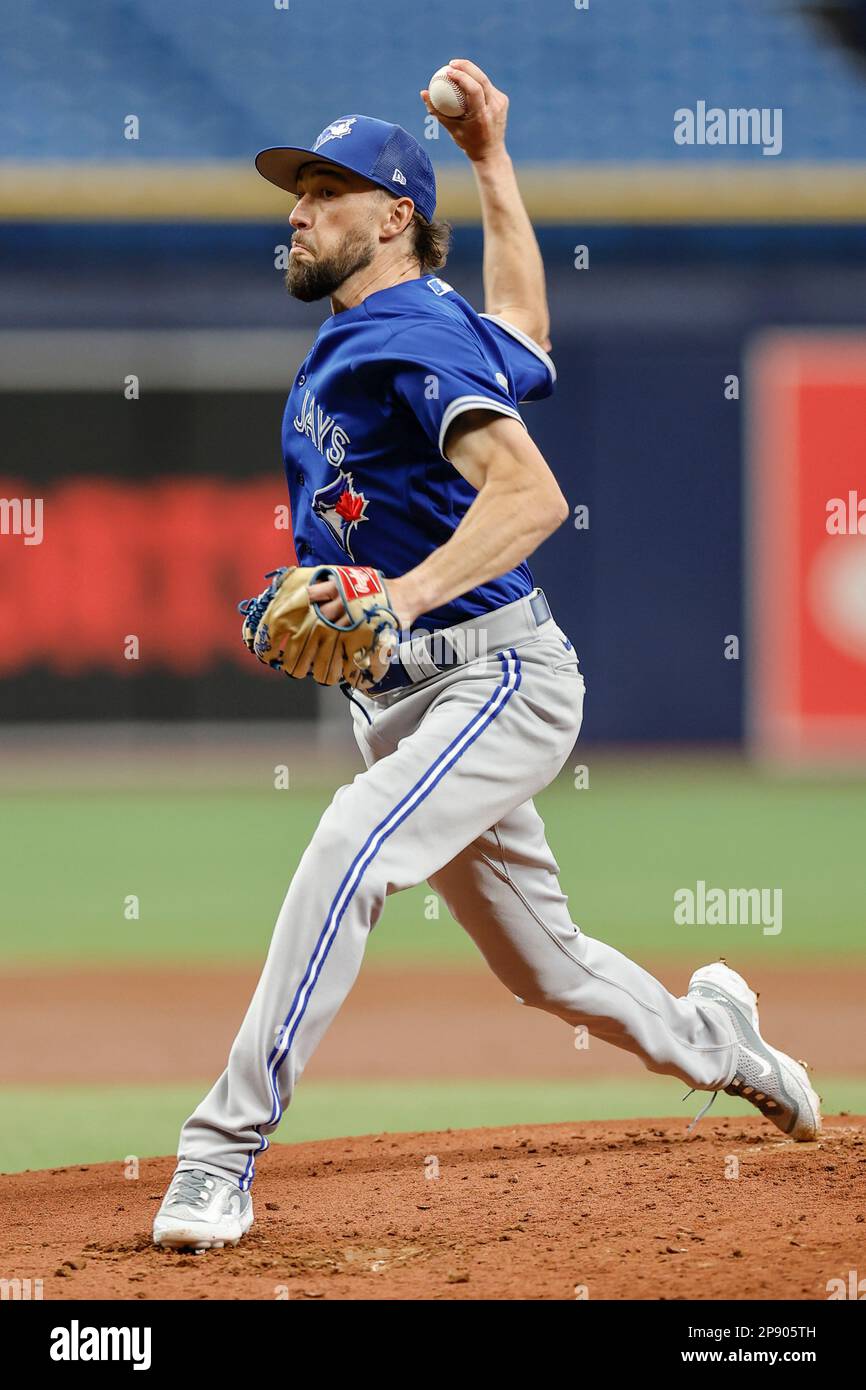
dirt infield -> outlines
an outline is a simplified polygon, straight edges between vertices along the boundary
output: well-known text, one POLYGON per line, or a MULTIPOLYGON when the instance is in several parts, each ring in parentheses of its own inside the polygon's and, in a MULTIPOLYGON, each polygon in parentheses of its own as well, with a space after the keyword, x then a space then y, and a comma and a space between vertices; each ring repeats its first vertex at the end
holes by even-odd
POLYGON ((44 1299, 575 1299, 826 1299, 829 1281, 866 1269, 866 1117, 835 1117, 818 1143, 797 1145, 776 1134, 760 1117, 711 1123, 709 1116, 691 1139, 684 1139, 681 1121, 595 1123, 356 1138, 272 1148, 262 1160, 253 1193, 257 1222, 239 1247, 196 1255, 155 1250, 149 1243, 150 1222, 174 1165, 171 1157, 144 1161, 137 1181, 126 1179, 119 1164, 0 1176, 0 1276, 41 1279, 44 1299))
MULTIPOLYGON (((221 1071, 259 974, 251 969, 153 966, 80 968, 8 970, 0 980, 0 1015, 15 1046, 0 1051, 0 1084, 212 1082, 221 1071), (45 1047, 45 1038, 63 1037, 63 1048, 45 1047)), ((586 1050, 576 1051, 571 1030, 557 1018, 520 1005, 483 966, 385 966, 369 962, 305 1073, 305 1079, 505 1078, 514 1079, 583 1079, 611 1075, 638 1076, 640 1070, 633 1057, 594 1039, 586 1050)), ((804 967, 762 965, 749 974, 761 994, 762 1031, 779 1046, 810 1062, 819 1081, 822 1073, 866 1074, 866 1031, 862 1026, 866 976, 862 961, 804 967)), ((685 993, 690 971, 681 964, 650 963, 650 967, 674 992, 685 993)))

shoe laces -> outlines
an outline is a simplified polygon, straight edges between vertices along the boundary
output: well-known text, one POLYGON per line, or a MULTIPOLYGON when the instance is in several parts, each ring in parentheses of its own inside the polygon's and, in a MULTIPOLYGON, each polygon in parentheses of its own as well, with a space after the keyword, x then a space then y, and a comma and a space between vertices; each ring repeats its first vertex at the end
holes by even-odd
POLYGON ((183 1170, 176 1176, 170 1203, 174 1203, 206 1206, 209 1202, 212 1190, 215 1185, 215 1180, 202 1170, 183 1170))
MULTIPOLYGON (((700 1121, 713 1105, 718 1094, 718 1091, 713 1091, 710 1096, 709 1100, 705 1103, 687 1127, 686 1133, 691 1133, 700 1121)), ((687 1100, 690 1096, 696 1093, 696 1088, 692 1088, 683 1098, 683 1101, 687 1100)))

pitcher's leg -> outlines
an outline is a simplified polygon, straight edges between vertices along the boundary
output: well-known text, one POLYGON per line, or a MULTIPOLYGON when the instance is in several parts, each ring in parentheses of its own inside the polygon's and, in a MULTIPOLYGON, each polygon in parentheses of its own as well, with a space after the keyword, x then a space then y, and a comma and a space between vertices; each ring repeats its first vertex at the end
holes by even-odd
POLYGON ((349 991, 359 971, 369 930, 381 912, 384 893, 371 875, 366 879, 363 909, 341 915, 338 934, 334 931, 341 882, 365 837, 340 836, 336 830, 342 806, 352 804, 351 787, 340 787, 299 863, 277 919, 263 970, 229 1055, 225 1071, 182 1127, 177 1155, 179 1168, 201 1168, 219 1175, 233 1175, 244 1188, 252 1182, 255 1155, 269 1145, 266 1136, 276 1128, 309 1057, 349 991))
POLYGON ((430 879, 431 886, 441 894, 453 916, 467 930, 498 977, 524 1003, 552 1012, 572 1025, 585 1025, 591 1034, 637 1055, 651 1071, 678 1076, 695 1088, 717 1089, 728 1083, 735 1067, 736 1047, 732 1029, 720 1010, 706 1007, 696 1000, 674 997, 656 978, 616 949, 584 935, 572 921, 558 879, 558 867, 546 841, 543 823, 531 800, 511 812, 430 879))
POLYGON ((534 703, 519 697, 520 661, 500 660, 434 700, 413 732, 401 738, 394 752, 376 762, 337 793, 303 855, 278 918, 264 970, 231 1052, 226 1071, 183 1127, 178 1155, 180 1168, 203 1168, 250 1185, 255 1157, 278 1124, 299 1076, 356 978, 370 928, 378 921, 386 895, 426 879, 480 833, 491 817, 505 816, 515 804, 547 781, 563 759, 563 729, 539 720, 534 703))

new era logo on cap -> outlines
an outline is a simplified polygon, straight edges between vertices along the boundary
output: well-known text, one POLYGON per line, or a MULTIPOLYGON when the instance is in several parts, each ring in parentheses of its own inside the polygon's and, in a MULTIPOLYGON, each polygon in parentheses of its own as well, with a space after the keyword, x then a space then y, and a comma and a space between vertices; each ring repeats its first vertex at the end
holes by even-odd
POLYGON ((395 168, 392 177, 392 182, 397 182, 405 186, 407 182, 405 177, 399 168, 395 168))

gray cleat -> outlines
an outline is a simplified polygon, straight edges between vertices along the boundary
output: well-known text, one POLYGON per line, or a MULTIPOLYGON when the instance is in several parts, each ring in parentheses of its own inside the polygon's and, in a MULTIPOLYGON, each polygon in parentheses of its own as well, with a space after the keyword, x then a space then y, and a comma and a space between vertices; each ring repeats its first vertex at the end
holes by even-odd
POLYGON ((217 1176, 200 1169, 176 1170, 153 1224, 153 1241, 155 1245, 200 1250, 236 1244, 252 1225, 253 1211, 250 1193, 239 1189, 237 1180, 217 1176))
POLYGON ((815 1140, 821 1131, 820 1099, 811 1086, 804 1064, 769 1046, 760 1035, 756 996, 742 977, 721 961, 696 970, 689 982, 688 995, 721 1006, 733 1024, 739 1045, 735 1071, 729 1083, 723 1088, 727 1094, 744 1098, 754 1105, 784 1133, 797 1141, 815 1140))

